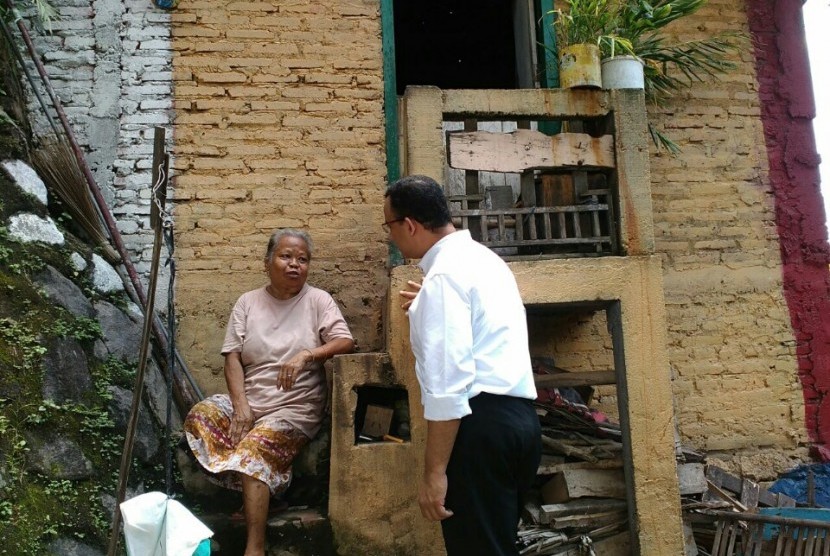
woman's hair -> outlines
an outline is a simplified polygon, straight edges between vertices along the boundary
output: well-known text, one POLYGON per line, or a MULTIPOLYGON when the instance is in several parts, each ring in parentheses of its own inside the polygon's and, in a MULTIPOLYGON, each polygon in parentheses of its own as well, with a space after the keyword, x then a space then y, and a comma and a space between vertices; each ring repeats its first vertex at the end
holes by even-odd
POLYGON ((429 177, 420 175, 412 175, 400 179, 390 185, 384 194, 390 201, 390 207, 395 216, 399 218, 411 218, 422 224, 426 229, 431 230, 445 226, 451 222, 451 216, 447 200, 442 188, 436 181, 429 177))
POLYGON ((307 232, 294 229, 287 228, 274 231, 270 237, 264 261, 269 264, 272 259, 274 251, 279 244, 280 240, 285 237, 292 237, 300 239, 306 243, 309 260, 312 256, 313 248, 312 240, 307 232))

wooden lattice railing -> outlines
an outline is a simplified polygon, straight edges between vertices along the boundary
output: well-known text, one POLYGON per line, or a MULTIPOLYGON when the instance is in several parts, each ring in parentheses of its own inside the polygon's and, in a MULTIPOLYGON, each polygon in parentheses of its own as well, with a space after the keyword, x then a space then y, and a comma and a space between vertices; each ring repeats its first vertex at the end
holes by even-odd
POLYGON ((482 209, 470 208, 470 204, 484 202, 484 196, 450 196, 454 224, 463 229, 468 229, 479 242, 498 251, 506 259, 523 258, 540 254, 555 254, 561 257, 573 256, 610 255, 616 252, 616 242, 612 206, 608 202, 609 190, 589 191, 585 201, 578 205, 520 207, 482 209))

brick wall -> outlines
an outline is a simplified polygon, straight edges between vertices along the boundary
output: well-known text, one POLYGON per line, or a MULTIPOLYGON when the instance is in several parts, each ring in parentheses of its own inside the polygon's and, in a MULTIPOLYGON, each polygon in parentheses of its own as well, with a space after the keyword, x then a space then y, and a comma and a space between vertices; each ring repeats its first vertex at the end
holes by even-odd
POLYGON ((819 163, 812 126, 815 115, 815 106, 810 81, 800 0, 765 0, 748 3, 750 27, 755 44, 760 96, 764 101, 761 115, 769 164, 769 178, 775 194, 776 223, 781 242, 784 281, 783 288, 795 334, 799 373, 806 404, 806 427, 818 455, 824 462, 830 459, 830 402, 827 377, 830 372, 830 328, 827 324, 830 313, 830 249, 819 185, 819 163))
MULTIPOLYGON (((670 355, 674 376, 677 416, 682 437, 692 445, 711 451, 751 451, 770 448, 789 454, 804 453, 798 449, 806 441, 803 400, 797 374, 796 347, 782 290, 782 268, 761 118, 761 106, 753 52, 748 38, 738 60, 739 68, 715 83, 698 85, 661 109, 655 108, 650 114, 684 149, 680 157, 653 156, 651 169, 657 251, 663 255, 670 355)), ((711 0, 691 22, 683 27, 682 37, 691 38, 727 29, 748 32, 743 4, 725 0, 711 0)))
POLYGON ((385 167, 379 3, 369 1, 347 2, 277 1, 271 2, 199 1, 182 3, 172 15, 176 122, 176 211, 181 275, 177 292, 181 318, 180 340, 196 373, 201 372, 208 391, 224 388, 218 351, 228 312, 238 295, 265 282, 262 259, 270 232, 286 226, 308 229, 316 246, 308 282, 329 290, 340 303, 362 351, 380 350, 381 301, 385 293, 385 267, 388 251, 381 229, 385 167))
MULTIPOLYGON (((275 227, 294 226, 309 229, 317 245, 309 281, 331 291, 341 304, 363 351, 381 349, 381 299, 385 294, 387 249, 379 227, 385 171, 379 2, 364 0, 348 3, 277 0, 273 2, 184 2, 170 14, 154 9, 149 1, 60 0, 57 4, 66 17, 51 36, 37 39, 54 82, 119 219, 119 225, 141 268, 148 256, 147 193, 152 126, 169 121, 172 85, 175 108, 175 212, 178 235, 180 348, 207 391, 223 388, 218 350, 228 312, 237 295, 264 282, 261 261, 268 235, 275 227)), ((650 117, 681 145, 683 153, 675 158, 653 151, 651 171, 657 248, 663 257, 671 365, 680 433, 688 444, 702 449, 737 453, 736 461, 780 451, 779 466, 803 454, 806 440, 803 400, 797 372, 797 347, 783 293, 782 264, 754 53, 748 42, 738 58, 740 68, 715 83, 695 86, 662 107, 651 108, 650 117)), ((554 355, 559 365, 576 371, 610 366, 609 345, 603 318, 575 317, 545 324, 532 334, 538 355, 554 355)), ((706 9, 676 30, 686 39, 726 29, 747 31, 747 16, 741 3, 711 0, 706 9)), ((614 392, 602 389, 601 406, 613 410, 614 392)))
MULTIPOLYGON (((169 14, 156 8, 147 0, 56 0, 51 2, 61 17, 52 23, 51 35, 36 31, 30 21, 29 27, 54 89, 59 97, 96 180, 113 214, 136 269, 146 279, 152 251, 152 234, 149 229, 149 210, 153 125, 170 127, 172 85, 169 14)), ((33 94, 30 98, 30 111, 36 133, 45 137, 51 135, 51 128, 33 94)), ((166 293, 166 280, 160 280, 160 296, 166 293)), ((38 82, 37 74, 32 64, 32 73, 38 82)), ((41 95, 50 103, 44 91, 41 95)), ((168 144, 173 135, 168 132, 168 144)))

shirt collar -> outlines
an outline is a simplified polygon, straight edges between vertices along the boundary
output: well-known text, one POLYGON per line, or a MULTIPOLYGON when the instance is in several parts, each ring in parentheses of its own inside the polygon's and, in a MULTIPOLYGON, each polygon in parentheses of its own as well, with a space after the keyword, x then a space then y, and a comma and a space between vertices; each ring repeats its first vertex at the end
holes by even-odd
POLYGON ((430 247, 430 248, 423 256, 418 264, 419 267, 426 276, 434 263, 439 251, 445 246, 451 243, 460 242, 464 242, 472 238, 469 231, 465 229, 453 232, 443 237, 430 247))

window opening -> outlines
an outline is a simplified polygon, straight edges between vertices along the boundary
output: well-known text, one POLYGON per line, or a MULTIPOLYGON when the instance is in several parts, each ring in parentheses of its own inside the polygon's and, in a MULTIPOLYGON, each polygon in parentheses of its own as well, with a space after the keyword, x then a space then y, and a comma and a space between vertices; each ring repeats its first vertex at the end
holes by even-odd
POLYGON ((353 388, 357 394, 357 402, 354 415, 354 422, 355 444, 382 442, 402 443, 410 441, 410 426, 408 396, 406 389, 401 387, 386 387, 374 385, 364 385, 353 388))
POLYGON ((535 60, 536 56, 535 8, 529 0, 481 0, 477 2, 462 0, 396 0, 394 4, 395 47, 397 94, 402 95, 407 85, 432 85, 445 89, 500 89, 533 88, 538 82, 535 60))

